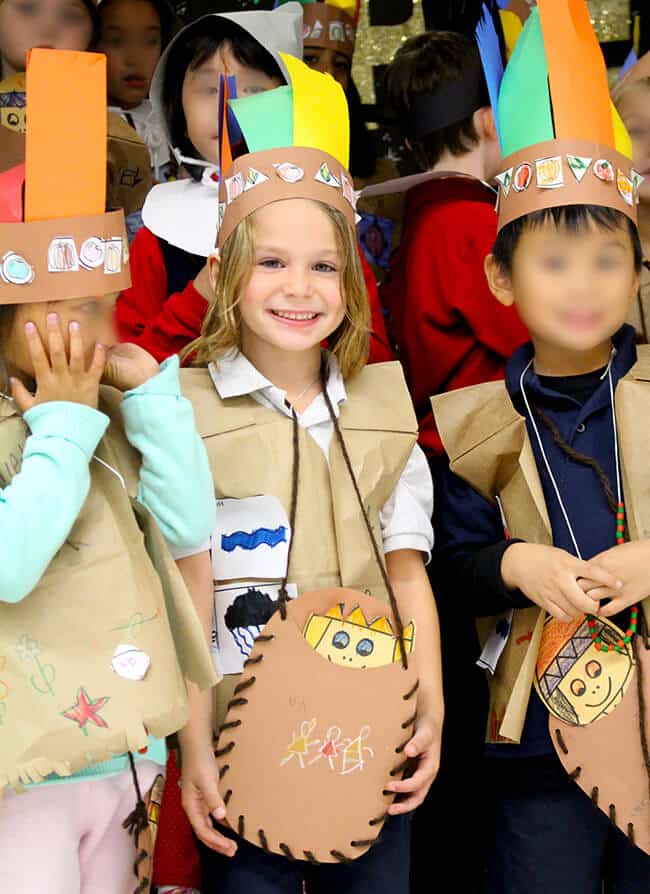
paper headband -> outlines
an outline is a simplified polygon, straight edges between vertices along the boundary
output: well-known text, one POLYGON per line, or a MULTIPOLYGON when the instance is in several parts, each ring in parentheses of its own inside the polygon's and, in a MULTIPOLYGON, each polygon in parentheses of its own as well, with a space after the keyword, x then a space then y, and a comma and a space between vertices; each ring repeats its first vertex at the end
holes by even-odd
POLYGON ((356 196, 351 177, 348 172, 334 157, 319 149, 303 147, 288 147, 267 150, 242 156, 235 161, 220 185, 219 194, 219 221, 218 248, 222 247, 228 237, 242 220, 260 208, 277 201, 299 198, 319 201, 344 213, 351 226, 355 226, 356 214, 355 210, 356 196))
POLYGON ((356 26, 353 18, 342 9, 322 2, 306 4, 303 9, 303 31, 304 43, 306 47, 324 48, 339 52, 351 60, 354 53, 356 37, 356 26))
POLYGON ((99 54, 52 50, 33 50, 29 56, 27 68, 27 98, 29 105, 29 122, 25 142, 25 164, 16 164, 21 136, 11 134, 13 155, 0 157, 4 170, 0 175, 0 304, 63 300, 104 295, 129 287, 128 252, 123 211, 105 214, 107 154, 106 93, 106 57, 99 54), (84 108, 84 116, 73 116, 62 129, 59 118, 61 95, 76 108, 84 108))
POLYGON ((540 143, 514 153, 503 160, 504 170, 496 178, 499 184, 498 213, 498 229, 516 219, 532 212, 559 206, 595 204, 620 211, 636 223, 637 213, 638 193, 643 177, 634 170, 630 159, 610 147, 586 141, 565 139, 540 143))

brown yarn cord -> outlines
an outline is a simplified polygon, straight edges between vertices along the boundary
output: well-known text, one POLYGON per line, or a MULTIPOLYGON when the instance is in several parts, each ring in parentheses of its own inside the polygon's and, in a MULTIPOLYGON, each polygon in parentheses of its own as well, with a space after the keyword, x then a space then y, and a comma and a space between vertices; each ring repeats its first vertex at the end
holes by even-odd
MULTIPOLYGON (((148 818, 146 806, 141 792, 133 755, 131 751, 127 752, 133 782, 136 794, 136 807, 123 822, 122 826, 128 834, 134 836, 135 846, 138 849, 139 835, 148 827, 148 818)), ((147 852, 140 848, 136 856, 133 868, 134 875, 137 879, 140 862, 147 857, 147 852)), ((134 894, 140 894, 148 888, 149 878, 143 878, 134 890, 134 894)))
POLYGON ((300 461, 299 438, 299 427, 296 413, 292 406, 293 438, 293 451, 291 497, 289 517, 290 535, 287 557, 286 572, 280 588, 278 603, 278 607, 282 621, 286 620, 287 614, 286 604, 289 598, 287 588, 290 566, 290 562, 295 536, 295 528, 297 513, 298 489, 300 461))
POLYGON ((384 585, 388 593, 390 603, 397 625, 402 667, 408 670, 408 659, 405 645, 403 624, 393 589, 391 584, 367 513, 364 504, 340 427, 327 390, 327 376, 326 363, 321 364, 321 385, 324 398, 344 460, 345 464, 351 480, 372 546, 375 558, 381 574, 384 585))

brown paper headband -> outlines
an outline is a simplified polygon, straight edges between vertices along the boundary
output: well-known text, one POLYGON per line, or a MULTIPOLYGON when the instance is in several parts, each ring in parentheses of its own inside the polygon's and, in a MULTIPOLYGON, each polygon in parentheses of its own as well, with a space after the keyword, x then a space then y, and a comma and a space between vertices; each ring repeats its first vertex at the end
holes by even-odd
POLYGON ((14 304, 96 297, 124 290, 131 285, 128 262, 129 252, 122 210, 93 216, 18 223, 0 223, 0 304, 14 304))
POLYGON ((354 53, 356 34, 356 29, 353 19, 342 10, 321 2, 306 4, 303 8, 303 34, 305 47, 326 48, 342 54, 351 60, 354 53))
POLYGON ((219 187, 219 219, 218 248, 222 247, 228 237, 242 220, 260 208, 277 201, 299 198, 315 200, 330 206, 342 212, 354 228, 356 221, 356 196, 351 175, 337 160, 327 153, 317 149, 304 147, 289 147, 263 151, 242 156, 235 160, 219 187))
POLYGON ((548 141, 534 145, 504 158, 502 172, 496 178, 499 184, 498 209, 498 229, 527 214, 549 208, 572 205, 599 205, 622 212, 636 224, 637 220, 638 189, 643 179, 632 167, 631 160, 612 148, 582 140, 565 139, 548 141))

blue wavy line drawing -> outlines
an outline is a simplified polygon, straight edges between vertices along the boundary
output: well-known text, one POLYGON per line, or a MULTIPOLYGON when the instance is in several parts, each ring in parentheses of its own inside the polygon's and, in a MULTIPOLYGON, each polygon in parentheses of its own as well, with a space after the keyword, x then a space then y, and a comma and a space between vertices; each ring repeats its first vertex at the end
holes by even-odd
POLYGON ((224 552, 232 552, 238 547, 246 550, 251 551, 264 544, 272 548, 278 546, 279 544, 287 542, 287 527, 282 525, 275 529, 261 528, 256 529, 249 533, 244 531, 236 531, 229 535, 223 534, 221 538, 221 547, 224 552))

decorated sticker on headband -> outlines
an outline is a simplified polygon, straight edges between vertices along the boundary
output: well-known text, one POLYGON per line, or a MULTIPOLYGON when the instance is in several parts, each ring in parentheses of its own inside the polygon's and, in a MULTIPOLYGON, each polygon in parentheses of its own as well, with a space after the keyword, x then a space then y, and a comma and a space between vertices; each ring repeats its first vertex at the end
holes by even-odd
POLYGON ((218 207, 218 225, 220 228, 224 218, 227 205, 225 202, 219 202, 218 207))
POLYGON ((555 156, 536 160, 536 182, 538 188, 551 189, 562 187, 564 184, 562 161, 561 156, 555 156))
POLYGON ((626 203, 632 207, 634 204, 634 189, 632 180, 629 178, 619 169, 617 173, 617 187, 620 194, 626 203))
POLYGON ((274 167, 278 176, 286 183, 293 184, 301 181, 304 177, 304 170, 300 167, 292 163, 286 162, 287 163, 274 164, 274 167))
POLYGON ((353 26, 349 24, 345 24, 345 29, 346 39, 350 42, 354 43, 356 36, 355 30, 353 26))
POLYGON ((96 269, 104 264, 105 248, 103 240, 98 237, 89 237, 82 243, 79 254, 79 259, 81 266, 88 270, 96 269))
POLYGON ((305 38, 318 39, 322 37, 323 33, 323 26, 320 20, 316 19, 310 29, 308 25, 306 25, 304 30, 305 34, 304 33, 305 38))
POLYGON ((123 249, 121 237, 115 237, 105 241, 104 249, 104 264, 103 268, 105 274, 117 274, 121 272, 122 266, 122 257, 123 249))
POLYGON ((320 166, 314 178, 316 181, 326 185, 338 188, 341 186, 340 181, 333 175, 328 166, 327 162, 323 162, 320 166))
POLYGON ((496 180, 500 185, 504 195, 506 198, 508 196, 512 183, 513 168, 511 167, 506 171, 496 176, 496 180))
POLYGON ((244 190, 247 191, 270 179, 265 174, 254 168, 249 168, 245 184, 244 190))
POLYGON ((641 174, 639 174, 636 170, 632 169, 631 174, 632 182, 635 195, 637 194, 640 187, 645 179, 641 174))
POLYGON ((514 190, 517 192, 524 192, 529 186, 532 179, 533 170, 531 164, 527 162, 524 162, 516 168, 512 185, 514 190))
POLYGON ((129 263, 130 257, 130 250, 128 240, 129 239, 123 238, 122 242, 123 250, 123 262, 125 265, 129 263))
POLYGON ((344 25, 342 21, 332 21, 329 25, 329 40, 335 42, 344 42, 346 39, 344 25))
POLYGON ((352 184, 342 171, 341 174, 341 187, 344 198, 348 201, 353 208, 356 209, 356 195, 352 184))
POLYGON ((228 203, 230 204, 244 192, 245 188, 243 174, 240 172, 225 180, 225 185, 228 203))
POLYGON ((584 726, 610 714, 620 702, 633 678, 634 664, 632 644, 627 642, 620 651, 599 649, 595 639, 612 646, 623 641, 624 635, 612 622, 598 617, 594 628, 584 615, 573 621, 566 623, 550 618, 545 622, 534 681, 537 692, 551 714, 571 725, 584 726))
POLYGON ((20 255, 14 252, 9 252, 4 256, 0 265, 0 276, 5 283, 16 285, 29 285, 35 279, 35 274, 31 265, 20 255))
POLYGON ((48 250, 48 272, 79 272, 79 261, 76 246, 74 240, 68 237, 58 237, 51 240, 48 250))
POLYGON ((592 158, 567 154, 567 162, 570 169, 574 175, 578 183, 580 183, 591 166, 592 158))
POLYGON ((593 170, 596 177, 605 182, 614 182, 615 174, 612 164, 606 159, 599 159, 594 162, 593 170))

